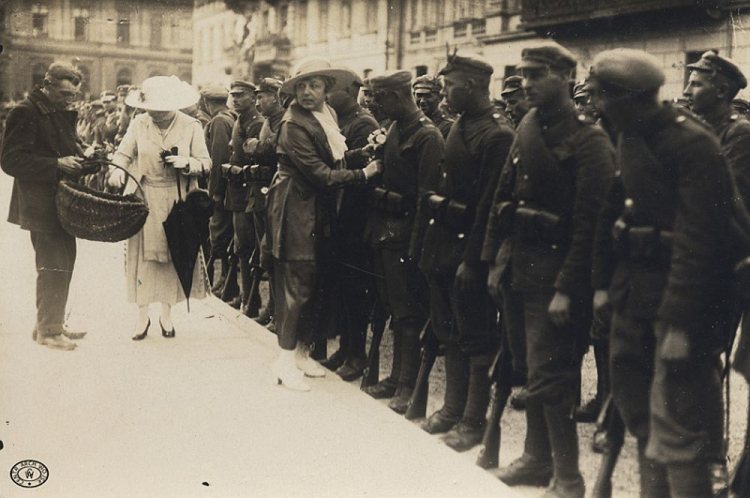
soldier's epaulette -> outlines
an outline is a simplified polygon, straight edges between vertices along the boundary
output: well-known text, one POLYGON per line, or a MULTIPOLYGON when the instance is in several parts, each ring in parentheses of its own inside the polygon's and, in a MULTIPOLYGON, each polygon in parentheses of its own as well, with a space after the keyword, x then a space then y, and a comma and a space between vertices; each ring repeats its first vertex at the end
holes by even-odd
POLYGON ((424 117, 419 118, 419 123, 424 127, 433 127, 437 128, 433 121, 426 117, 426 116, 422 116, 424 117))
POLYGON ((670 106, 677 116, 674 120, 678 123, 682 123, 689 120, 691 122, 697 124, 713 134, 714 130, 712 126, 697 114, 686 108, 666 101, 665 104, 670 106))
POLYGON ((512 128, 513 126, 509 119, 504 116, 500 113, 496 112, 492 114, 492 118, 495 123, 500 126, 509 126, 512 128))

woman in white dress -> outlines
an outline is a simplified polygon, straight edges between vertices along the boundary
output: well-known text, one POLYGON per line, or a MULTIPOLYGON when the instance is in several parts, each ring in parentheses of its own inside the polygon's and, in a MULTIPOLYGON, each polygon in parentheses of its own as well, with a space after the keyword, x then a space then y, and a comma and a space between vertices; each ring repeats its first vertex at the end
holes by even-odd
MULTIPOLYGON (((133 340, 143 340, 146 336, 150 325, 149 304, 161 302, 160 326, 163 337, 170 338, 175 336, 171 315, 171 307, 186 298, 171 259, 164 230, 162 225, 178 197, 178 177, 183 200, 186 193, 197 187, 197 176, 210 169, 211 164, 201 124, 198 120, 178 111, 198 102, 199 94, 190 85, 174 76, 169 77, 157 76, 144 81, 140 90, 132 91, 126 99, 125 104, 147 111, 132 120, 125 135, 112 160, 116 164, 128 170, 142 185, 149 207, 149 214, 142 230, 128 240, 126 258, 127 298, 139 307, 139 315, 133 340), (168 153, 162 160, 162 153, 178 148, 176 154, 168 153)), ((200 299, 206 296, 205 264, 199 251, 194 273, 190 297, 200 299)), ((125 173, 115 169, 109 180, 110 186, 121 186, 125 180, 125 173)), ((133 181, 126 185, 125 193, 137 190, 133 181)))

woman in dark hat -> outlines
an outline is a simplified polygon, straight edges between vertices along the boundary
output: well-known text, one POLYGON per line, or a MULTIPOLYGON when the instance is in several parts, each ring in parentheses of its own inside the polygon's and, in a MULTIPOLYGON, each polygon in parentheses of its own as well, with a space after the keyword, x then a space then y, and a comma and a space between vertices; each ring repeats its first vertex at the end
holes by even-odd
POLYGON ((346 69, 334 68, 326 59, 314 58, 299 62, 293 77, 284 82, 280 93, 293 94, 295 98, 284 115, 280 126, 278 144, 278 172, 268 192, 268 250, 272 257, 278 340, 282 350, 273 368, 274 381, 294 390, 307 391, 309 387, 302 376, 324 377, 324 369, 310 358, 308 345, 312 343, 316 325, 316 303, 320 303, 322 288, 319 277, 324 273, 336 211, 335 189, 351 184, 361 184, 381 170, 380 162, 372 162, 364 170, 348 170, 343 167, 344 154, 347 149, 344 136, 340 132, 335 113, 325 101, 332 90, 346 87, 356 78, 356 74, 346 69))

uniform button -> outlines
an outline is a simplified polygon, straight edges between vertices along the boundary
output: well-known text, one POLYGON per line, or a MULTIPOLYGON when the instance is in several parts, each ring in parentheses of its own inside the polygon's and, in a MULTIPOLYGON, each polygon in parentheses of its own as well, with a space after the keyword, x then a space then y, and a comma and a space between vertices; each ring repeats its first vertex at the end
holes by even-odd
POLYGON ((528 175, 524 174, 526 175, 523 175, 523 179, 526 180, 530 179, 529 178, 528 175))
POLYGON ((586 120, 586 116, 583 114, 579 114, 578 116, 578 120, 580 121, 584 121, 586 120))
POLYGON ((463 239, 465 238, 465 234, 463 233, 459 233, 457 237, 459 238, 457 239, 463 239))
POLYGON ((554 244, 551 246, 553 250, 555 250, 559 247, 555 244, 554 244))
POLYGON ((420 122, 424 122, 426 118, 422 117, 424 118, 420 118, 419 120, 420 122))
POLYGON ((517 203, 522 206, 525 205, 525 201, 523 200, 521 200, 517 203))
POLYGON ((676 119, 677 124, 678 123, 681 123, 685 121, 687 118, 684 116, 678 116, 676 119))
POLYGON ((435 219, 433 218, 431 218, 428 223, 430 225, 434 225, 435 221, 435 219))
POLYGON ((493 113, 493 118, 498 119, 500 118, 500 114, 499 113, 495 113, 494 115, 493 113))
POLYGON ((442 175, 445 179, 447 176, 447 172, 443 172, 442 175))
POLYGON ((732 115, 731 115, 730 119, 734 121, 735 120, 737 120, 739 116, 737 115, 739 114, 734 114, 732 115))
POLYGON ((517 164, 519 161, 519 157, 517 156, 513 158, 513 164, 517 164))
POLYGON ((260 191, 261 191, 261 193, 265 195, 267 194, 269 190, 268 187, 262 187, 260 191))
POLYGON ((629 198, 627 198, 624 202, 625 207, 627 208, 631 208, 634 206, 634 202, 633 199, 629 198))

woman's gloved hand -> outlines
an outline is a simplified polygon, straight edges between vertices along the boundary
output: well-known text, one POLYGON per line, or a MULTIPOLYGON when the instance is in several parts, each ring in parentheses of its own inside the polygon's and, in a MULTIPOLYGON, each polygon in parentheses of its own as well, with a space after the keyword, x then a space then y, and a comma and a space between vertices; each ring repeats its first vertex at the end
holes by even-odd
POLYGON ((189 160, 187 157, 176 155, 169 155, 164 158, 165 161, 176 169, 185 169, 189 167, 189 160))
POLYGON ((116 168, 110 167, 110 169, 107 180, 107 185, 112 188, 121 188, 125 181, 125 172, 121 170, 116 168))

